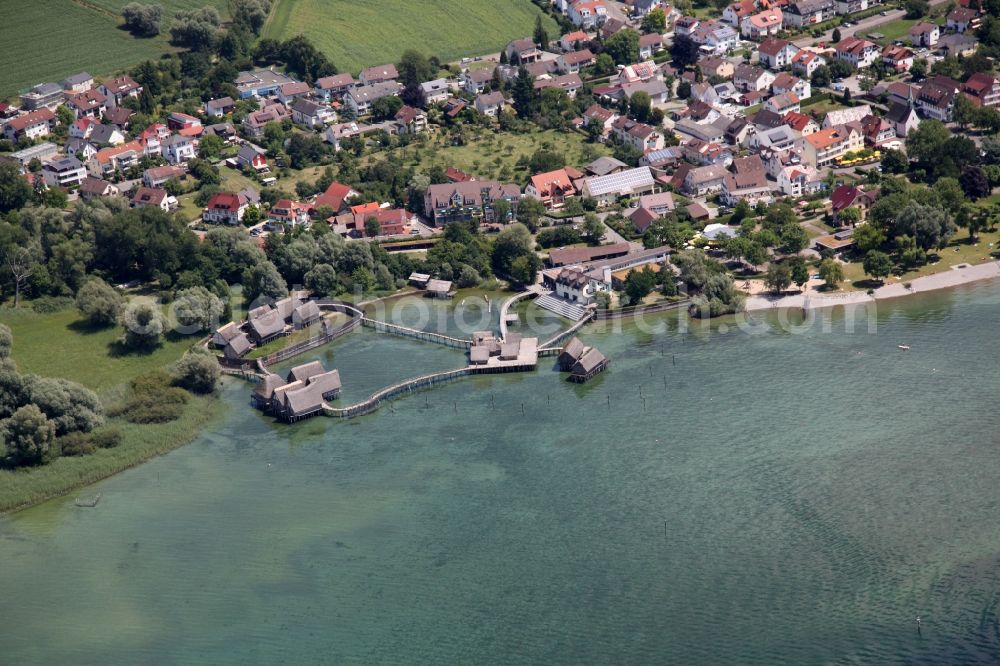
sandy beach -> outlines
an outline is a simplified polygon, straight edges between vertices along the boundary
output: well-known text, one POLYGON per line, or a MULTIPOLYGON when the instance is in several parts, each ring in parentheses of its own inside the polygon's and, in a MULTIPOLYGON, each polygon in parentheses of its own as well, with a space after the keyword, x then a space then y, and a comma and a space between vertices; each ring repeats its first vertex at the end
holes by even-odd
POLYGON ((761 293, 748 296, 746 304, 746 311, 757 311, 775 308, 792 308, 815 309, 845 305, 857 305, 884 299, 895 298, 957 286, 982 280, 1000 277, 1000 260, 982 264, 956 266, 949 270, 931 275, 916 278, 908 282, 906 287, 903 283, 887 284, 874 290, 871 294, 862 291, 842 292, 824 292, 810 291, 783 296, 777 296, 761 293))

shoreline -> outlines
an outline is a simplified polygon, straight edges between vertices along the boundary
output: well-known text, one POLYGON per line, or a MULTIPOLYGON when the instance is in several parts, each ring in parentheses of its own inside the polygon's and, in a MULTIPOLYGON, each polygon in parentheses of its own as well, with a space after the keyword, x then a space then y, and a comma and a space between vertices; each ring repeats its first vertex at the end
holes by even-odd
POLYGON ((957 266, 945 271, 916 278, 908 282, 909 288, 900 282, 884 285, 876 289, 870 294, 864 291, 823 293, 799 293, 781 296, 761 295, 747 296, 745 311, 750 312, 773 309, 794 308, 809 310, 840 306, 853 306, 871 303, 881 300, 899 298, 954 287, 990 279, 1000 278, 1000 260, 981 264, 957 266))

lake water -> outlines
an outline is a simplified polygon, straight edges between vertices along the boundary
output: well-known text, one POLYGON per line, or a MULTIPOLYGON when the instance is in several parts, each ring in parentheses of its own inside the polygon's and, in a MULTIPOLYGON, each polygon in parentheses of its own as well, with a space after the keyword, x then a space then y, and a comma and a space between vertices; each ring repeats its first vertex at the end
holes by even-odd
MULTIPOLYGON (((861 324, 850 334, 839 315, 802 333, 704 330, 647 333, 632 325, 584 336, 613 359, 611 369, 583 387, 567 383, 544 358, 538 373, 467 379, 400 399, 370 417, 349 421, 317 418, 292 426, 276 424, 246 406, 249 386, 232 380, 225 386, 224 420, 195 443, 85 490, 103 495, 98 508, 78 508, 66 497, 0 520, 0 664, 988 664, 1000 661, 1000 366, 997 362, 1000 283, 881 305, 874 336, 861 324)), ((348 402, 396 379, 463 364, 460 352, 364 330, 323 349, 318 357, 341 370, 348 402)))

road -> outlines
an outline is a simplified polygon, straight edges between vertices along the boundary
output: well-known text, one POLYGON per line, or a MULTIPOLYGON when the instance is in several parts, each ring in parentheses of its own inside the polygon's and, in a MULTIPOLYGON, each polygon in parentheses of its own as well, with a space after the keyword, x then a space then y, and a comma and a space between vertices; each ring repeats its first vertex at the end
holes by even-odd
MULTIPOLYGON (((886 16, 876 15, 860 21, 854 26, 846 30, 841 29, 842 35, 851 35, 861 37, 877 28, 877 26, 904 18, 906 13, 904 10, 887 10, 886 16)), ((813 45, 819 42, 829 43, 832 38, 833 28, 816 39, 810 35, 805 35, 791 41, 800 47, 813 45)), ((949 0, 930 0, 930 6, 945 4, 949 0)))

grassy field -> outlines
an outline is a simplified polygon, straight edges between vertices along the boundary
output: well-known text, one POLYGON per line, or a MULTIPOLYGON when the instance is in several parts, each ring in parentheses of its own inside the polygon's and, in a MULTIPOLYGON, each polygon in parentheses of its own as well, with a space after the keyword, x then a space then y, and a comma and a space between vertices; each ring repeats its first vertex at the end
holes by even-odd
MULTIPOLYGON (((0 12, 0 43, 4 44, 0 56, 0 98, 15 95, 38 83, 49 81, 58 82, 68 76, 85 70, 96 76, 108 75, 128 68, 146 59, 156 59, 172 49, 164 36, 148 39, 136 39, 120 28, 120 10, 128 0, 93 0, 85 4, 71 0, 34 0, 30 2, 15 2, 7 0, 7 11, 0 12)), ((213 4, 226 14, 227 0, 161 0, 157 3, 164 6, 166 17, 178 10, 213 4)))
POLYGON ((122 333, 119 326, 96 330, 89 328, 75 309, 49 314, 38 314, 23 305, 17 310, 7 308, 0 310, 0 321, 10 326, 14 337, 13 357, 21 373, 60 377, 78 382, 98 392, 103 392, 148 371, 162 367, 179 359, 197 340, 193 337, 170 338, 159 348, 148 354, 120 353, 115 343, 122 333))
POLYGON ((121 419, 109 419, 108 426, 119 430, 123 435, 121 444, 112 449, 99 449, 88 455, 76 457, 61 457, 42 467, 16 470, 0 469, 0 513, 36 504, 50 498, 65 494, 118 473, 192 441, 206 425, 219 416, 223 404, 217 397, 191 396, 180 419, 167 423, 138 425, 128 423, 121 419))
POLYGON ((537 149, 546 148, 561 153, 566 159, 566 164, 581 167, 599 156, 610 154, 610 149, 603 144, 587 143, 586 137, 578 132, 560 132, 552 130, 520 134, 505 134, 501 137, 485 129, 477 135, 472 135, 465 145, 449 145, 447 136, 439 134, 430 138, 427 143, 396 150, 390 155, 390 159, 400 159, 405 164, 414 164, 424 171, 434 165, 453 167, 482 178, 498 178, 504 166, 508 167, 516 183, 524 185, 529 175, 526 170, 517 169, 516 164, 522 156, 531 156, 537 149))
MULTIPOLYGON (((396 61, 404 49, 413 48, 447 62, 466 56, 496 52, 512 39, 531 35, 536 17, 540 12, 529 0, 436 0, 432 2, 418 2, 414 0, 381 0, 377 2, 359 2, 355 0, 278 0, 263 34, 267 37, 283 39, 302 34, 310 38, 340 70, 358 73, 362 68, 396 61)), ((559 32, 554 21, 545 16, 545 24, 551 38, 558 38, 559 32)))

